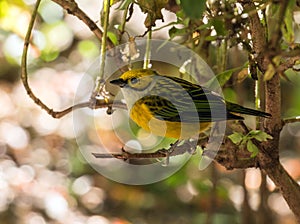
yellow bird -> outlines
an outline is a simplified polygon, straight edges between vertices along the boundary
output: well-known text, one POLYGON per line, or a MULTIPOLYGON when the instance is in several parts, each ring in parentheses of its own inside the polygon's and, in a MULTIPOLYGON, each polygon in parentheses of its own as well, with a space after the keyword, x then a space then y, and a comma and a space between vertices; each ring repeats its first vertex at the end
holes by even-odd
POLYGON ((181 139, 188 139, 204 131, 210 127, 211 122, 230 120, 243 120, 244 118, 236 114, 243 114, 264 117, 270 117, 270 114, 256 110, 243 107, 243 106, 225 101, 221 96, 201 86, 176 77, 166 76, 158 74, 155 70, 149 69, 135 69, 126 72, 121 75, 119 79, 112 80, 110 83, 121 87, 129 112, 130 117, 134 122, 145 130, 159 136, 181 139))

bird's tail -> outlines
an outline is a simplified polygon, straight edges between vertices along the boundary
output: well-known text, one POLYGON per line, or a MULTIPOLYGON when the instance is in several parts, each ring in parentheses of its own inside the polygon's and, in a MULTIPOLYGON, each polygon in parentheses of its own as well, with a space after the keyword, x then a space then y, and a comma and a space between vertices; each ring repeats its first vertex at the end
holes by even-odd
POLYGON ((226 102, 227 110, 232 113, 237 113, 249 115, 264 117, 268 118, 271 117, 271 114, 264 112, 253 109, 247 108, 244 107, 234 103, 226 102))

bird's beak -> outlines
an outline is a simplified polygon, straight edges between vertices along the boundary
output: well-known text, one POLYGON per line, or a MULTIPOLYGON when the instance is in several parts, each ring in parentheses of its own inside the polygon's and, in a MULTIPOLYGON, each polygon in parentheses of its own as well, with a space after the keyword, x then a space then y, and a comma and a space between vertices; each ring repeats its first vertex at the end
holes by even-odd
POLYGON ((124 80, 120 78, 119 79, 111 80, 110 83, 114 85, 118 85, 120 88, 123 88, 126 84, 125 80, 124 80))

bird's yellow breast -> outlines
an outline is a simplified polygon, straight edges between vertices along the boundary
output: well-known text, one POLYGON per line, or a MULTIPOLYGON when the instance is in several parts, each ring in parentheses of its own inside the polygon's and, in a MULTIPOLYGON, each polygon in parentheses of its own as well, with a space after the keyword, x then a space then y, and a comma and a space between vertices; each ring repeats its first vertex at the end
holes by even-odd
POLYGON ((145 104, 141 103, 137 103, 133 105, 130 111, 130 117, 134 122, 145 130, 155 135, 172 138, 181 139, 188 139, 195 136, 204 131, 210 127, 210 122, 192 123, 175 122, 158 119, 154 117, 152 113, 145 104))

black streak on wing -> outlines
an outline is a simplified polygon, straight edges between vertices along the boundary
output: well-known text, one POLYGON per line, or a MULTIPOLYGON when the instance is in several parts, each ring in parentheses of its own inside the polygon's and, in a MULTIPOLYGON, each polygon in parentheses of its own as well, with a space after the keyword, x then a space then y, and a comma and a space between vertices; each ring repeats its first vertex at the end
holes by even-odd
POLYGON ((161 86, 157 86, 157 88, 165 88, 165 92, 161 91, 159 95, 155 95, 155 89, 153 95, 146 96, 140 99, 139 102, 147 105, 149 109, 157 119, 175 122, 183 122, 194 123, 201 122, 220 121, 228 119, 244 119, 241 117, 226 111, 226 105, 223 98, 200 86, 175 77, 167 77, 165 78, 171 80, 161 86), (213 120, 211 117, 211 108, 213 112, 213 120), (191 107, 191 102, 194 102, 194 106, 191 107), (196 112, 193 108, 196 108, 196 112))

